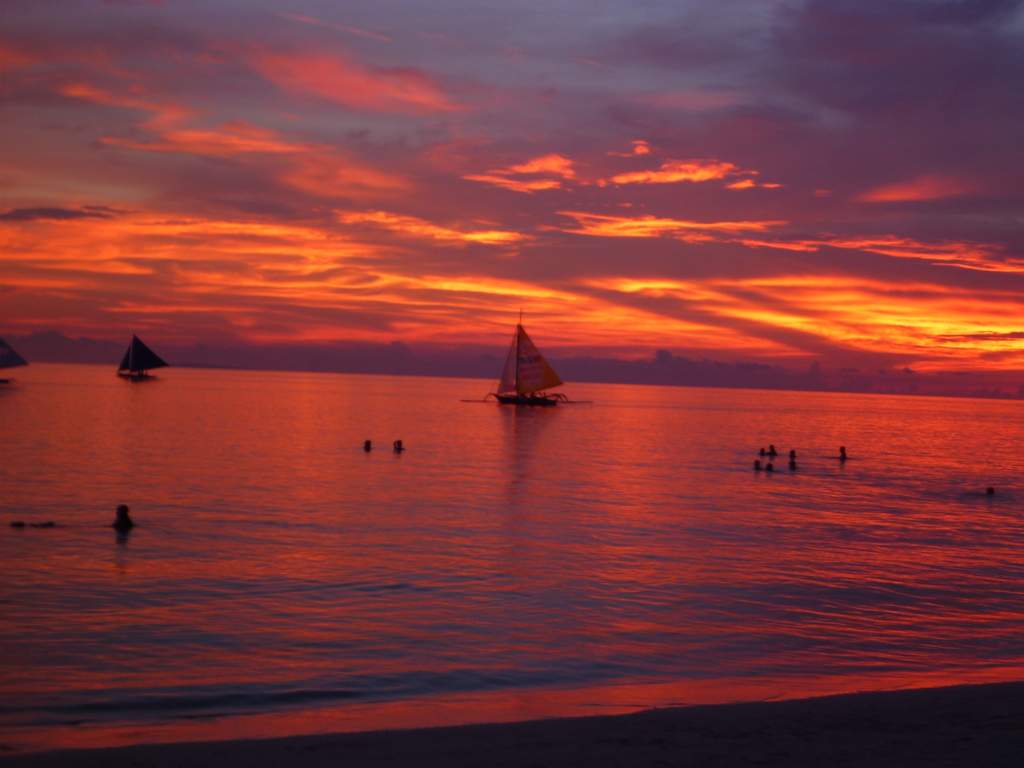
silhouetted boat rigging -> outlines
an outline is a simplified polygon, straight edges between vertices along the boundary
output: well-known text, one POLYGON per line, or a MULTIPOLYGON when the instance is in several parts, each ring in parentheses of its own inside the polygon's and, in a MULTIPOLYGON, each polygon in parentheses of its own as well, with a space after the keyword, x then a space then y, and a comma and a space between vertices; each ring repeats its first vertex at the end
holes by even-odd
POLYGON ((517 324, 514 336, 496 392, 489 393, 483 400, 486 401, 492 397, 502 404, 538 406, 553 406, 560 402, 569 403, 590 401, 571 401, 562 393, 549 394, 545 390, 562 385, 562 381, 541 354, 528 335, 520 322, 517 324))
POLYGON ((152 378, 148 371, 156 368, 167 367, 167 363, 158 356, 134 335, 117 372, 117 376, 133 381, 142 381, 152 378))
MULTIPOLYGON (((3 369, 27 365, 28 363, 4 341, 0 338, 0 369, 3 369)), ((0 378, 0 384, 8 384, 12 379, 0 378)))

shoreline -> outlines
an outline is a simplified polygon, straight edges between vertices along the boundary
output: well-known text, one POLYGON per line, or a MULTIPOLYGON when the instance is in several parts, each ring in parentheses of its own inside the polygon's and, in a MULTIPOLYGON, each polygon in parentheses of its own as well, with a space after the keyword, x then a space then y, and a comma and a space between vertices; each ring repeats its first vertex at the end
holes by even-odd
POLYGON ((1024 681, 842 694, 803 699, 648 709, 630 714, 548 719, 506 723, 220 741, 155 744, 0 755, 0 766, 7 768, 48 768, 71 765, 87 768, 127 765, 137 768, 206 767, 334 766, 386 768, 404 766, 533 766, 696 765, 735 766, 755 764, 797 766, 1017 766, 1024 751, 1024 681))

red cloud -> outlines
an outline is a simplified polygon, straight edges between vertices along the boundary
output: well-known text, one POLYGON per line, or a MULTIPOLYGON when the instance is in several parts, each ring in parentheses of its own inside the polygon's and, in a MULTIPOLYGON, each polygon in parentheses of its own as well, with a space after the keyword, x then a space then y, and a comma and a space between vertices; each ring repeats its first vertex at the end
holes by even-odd
POLYGON ((939 199, 979 191, 979 186, 973 183, 948 177, 934 176, 923 176, 911 181, 879 188, 864 194, 858 199, 867 202, 893 202, 916 201, 939 199))
POLYGON ((213 156, 224 156, 242 153, 295 153, 313 149, 312 145, 288 143, 279 139, 274 131, 258 127, 241 121, 224 124, 215 129, 172 129, 161 132, 158 141, 146 143, 119 138, 103 138, 103 142, 107 144, 154 151, 189 153, 213 156))
POLYGON ((329 146, 288 141, 275 132, 243 121, 231 121, 214 128, 189 128, 179 125, 196 113, 171 101, 161 101, 145 95, 129 95, 98 88, 87 83, 75 82, 63 85, 60 90, 64 95, 82 99, 101 105, 137 109, 155 114, 139 126, 154 135, 154 140, 145 141, 120 137, 107 137, 100 139, 104 144, 138 150, 223 157, 262 154, 290 156, 288 167, 279 174, 279 181, 308 193, 326 197, 348 196, 355 197, 371 196, 380 192, 406 190, 410 185, 406 180, 351 160, 329 146))
POLYGON ((19 47, 15 47, 5 42, 0 44, 0 72, 4 72, 15 69, 19 67, 36 63, 44 59, 19 47))
POLYGON ((433 81, 421 72, 410 69, 366 69, 337 55, 321 54, 299 54, 259 51, 252 56, 251 63, 259 73, 285 91, 312 94, 361 110, 407 114, 418 114, 442 111, 456 111, 464 108, 450 100, 433 81))
POLYGON ((279 180, 311 194, 326 197, 364 197, 407 190, 411 185, 405 178, 377 170, 365 164, 340 156, 336 153, 323 152, 297 156, 292 168, 283 173, 279 180))

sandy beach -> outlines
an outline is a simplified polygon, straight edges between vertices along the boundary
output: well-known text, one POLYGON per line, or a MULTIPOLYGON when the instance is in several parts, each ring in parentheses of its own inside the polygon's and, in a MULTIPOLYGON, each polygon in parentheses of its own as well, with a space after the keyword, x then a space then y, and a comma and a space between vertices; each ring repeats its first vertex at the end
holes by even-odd
POLYGON ((392 766, 593 766, 738 766, 759 765, 804 766, 1020 766, 1024 750, 1024 682, 852 694, 797 700, 658 709, 627 715, 545 720, 516 723, 336 734, 256 740, 139 745, 109 749, 53 751, 2 757, 0 764, 6 768, 131 766, 135 768, 212 767, 331 766, 388 768, 392 766))

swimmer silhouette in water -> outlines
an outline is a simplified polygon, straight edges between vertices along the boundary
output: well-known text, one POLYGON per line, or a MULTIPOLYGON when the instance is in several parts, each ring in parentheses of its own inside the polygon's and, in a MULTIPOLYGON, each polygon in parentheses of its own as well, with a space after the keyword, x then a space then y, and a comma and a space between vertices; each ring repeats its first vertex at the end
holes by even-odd
POLYGON ((994 495, 995 491, 994 487, 991 487, 991 486, 986 488, 986 495, 994 495))
POLYGON ((754 467, 753 467, 755 471, 761 471, 761 468, 762 469, 760 460, 755 460, 754 463, 754 467))
POLYGON ((766 454, 766 452, 764 448, 762 447, 759 452, 760 457, 761 456, 765 456, 766 454))
POLYGON ((791 449, 789 453, 789 457, 792 462, 796 459, 796 453, 795 449, 791 449))
POLYGON ((371 440, 367 439, 364 443, 363 447, 365 452, 370 452, 372 447, 372 445, 371 440))
POLYGON ((400 453, 404 450, 402 440, 394 440, 393 447, 395 452, 400 453))
POLYGON ((772 463, 768 463, 764 469, 768 472, 773 472, 773 465, 772 463))
POLYGON ((845 446, 841 446, 839 450, 840 450, 840 454, 839 459, 840 461, 844 461, 848 459, 846 452, 846 450, 845 446))
POLYGON ((794 472, 797 468, 797 466, 796 461, 791 459, 789 462, 789 469, 794 472))
POLYGON ((131 530, 135 526, 129 515, 129 509, 127 505, 121 504, 116 509, 116 517, 115 521, 111 526, 120 533, 125 533, 131 530))
POLYGON ((769 445, 768 455, 772 457, 778 456, 774 445, 769 445))

